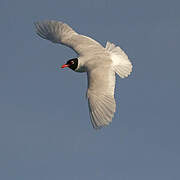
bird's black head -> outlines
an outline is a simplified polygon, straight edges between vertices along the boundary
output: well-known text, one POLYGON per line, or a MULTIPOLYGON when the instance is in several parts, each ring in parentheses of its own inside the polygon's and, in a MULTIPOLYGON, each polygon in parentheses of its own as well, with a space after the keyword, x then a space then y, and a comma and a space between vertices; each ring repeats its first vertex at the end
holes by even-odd
POLYGON ((70 69, 75 70, 78 66, 78 58, 73 58, 75 59, 71 59, 66 62, 66 64, 62 65, 61 68, 69 67, 70 69))

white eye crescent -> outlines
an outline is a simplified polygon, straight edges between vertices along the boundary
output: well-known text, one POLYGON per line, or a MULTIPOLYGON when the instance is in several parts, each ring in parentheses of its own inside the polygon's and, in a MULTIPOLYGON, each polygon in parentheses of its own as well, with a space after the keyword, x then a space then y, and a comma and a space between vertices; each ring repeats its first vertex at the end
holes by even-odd
POLYGON ((74 64, 74 61, 71 61, 71 64, 74 64))

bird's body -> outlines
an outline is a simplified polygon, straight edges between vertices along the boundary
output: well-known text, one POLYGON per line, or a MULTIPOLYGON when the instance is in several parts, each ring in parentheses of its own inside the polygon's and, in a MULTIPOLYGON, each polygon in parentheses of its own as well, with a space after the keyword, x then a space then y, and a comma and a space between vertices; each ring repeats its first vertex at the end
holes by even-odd
POLYGON ((87 72, 88 80, 88 86, 87 95, 91 121, 94 128, 99 128, 103 126, 107 125, 111 122, 114 115, 116 105, 114 99, 115 77, 116 72, 121 78, 127 77, 131 73, 132 69, 132 65, 127 56, 121 48, 109 42, 108 41, 105 48, 99 43, 93 39, 89 37, 79 34, 66 24, 61 22, 53 21, 44 21, 35 23, 37 34, 43 38, 51 41, 55 43, 60 43, 69 47, 73 49, 78 54, 78 58, 70 60, 64 65, 61 67, 69 67, 73 70, 77 72, 87 72))

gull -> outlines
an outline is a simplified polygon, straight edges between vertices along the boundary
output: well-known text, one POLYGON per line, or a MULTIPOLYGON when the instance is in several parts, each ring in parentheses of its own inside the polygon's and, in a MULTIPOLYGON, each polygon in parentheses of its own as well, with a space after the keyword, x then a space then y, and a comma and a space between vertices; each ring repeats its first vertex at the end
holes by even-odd
POLYGON ((119 75, 122 78, 128 77, 132 71, 132 64, 128 58, 126 54, 120 47, 113 44, 108 41, 107 42, 105 47, 95 40, 87 36, 80 34, 73 30, 70 26, 65 23, 58 21, 50 20, 45 21, 35 22, 36 32, 39 36, 45 39, 49 40, 54 43, 59 43, 63 45, 67 46, 71 48, 77 53, 77 57, 69 60, 63 65, 60 67, 63 68, 68 67, 76 72, 86 72, 88 80, 88 88, 86 94, 88 101, 89 112, 91 121, 94 128, 98 129, 109 124, 112 120, 116 109, 116 103, 114 98, 115 80, 115 74, 119 75))

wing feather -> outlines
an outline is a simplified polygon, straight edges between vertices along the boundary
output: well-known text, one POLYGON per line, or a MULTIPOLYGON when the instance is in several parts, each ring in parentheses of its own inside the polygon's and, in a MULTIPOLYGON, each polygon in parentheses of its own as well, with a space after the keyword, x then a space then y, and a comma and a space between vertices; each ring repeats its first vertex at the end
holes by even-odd
POLYGON ((108 68, 101 68, 93 69, 92 71, 88 72, 88 88, 87 93, 88 103, 89 107, 90 117, 92 124, 95 129, 98 129, 109 124, 112 120, 115 111, 116 105, 114 97, 115 78, 115 74, 112 68, 106 67, 108 68))
POLYGON ((73 49, 76 53, 80 55, 96 53, 96 52, 100 53, 105 52, 104 48, 98 42, 91 38, 83 35, 81 35, 74 31, 71 27, 66 24, 62 22, 56 21, 51 21, 46 21, 38 22, 34 23, 36 28, 36 33, 41 37, 45 39, 49 40, 54 43, 59 43, 69 47, 73 49))

